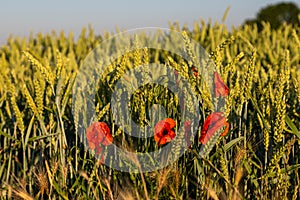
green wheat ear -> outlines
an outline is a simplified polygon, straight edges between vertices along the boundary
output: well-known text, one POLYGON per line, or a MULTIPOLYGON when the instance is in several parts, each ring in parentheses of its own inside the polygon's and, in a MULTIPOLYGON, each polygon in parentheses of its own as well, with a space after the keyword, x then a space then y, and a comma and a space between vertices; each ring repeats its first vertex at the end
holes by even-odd
POLYGON ((193 52, 193 47, 191 43, 190 39, 187 34, 186 31, 183 31, 182 34, 185 44, 185 50, 187 53, 189 57, 190 60, 191 58, 191 62, 188 63, 190 68, 191 67, 193 66, 191 65, 199 66, 199 62, 198 64, 196 57, 193 52))
POLYGON ((109 113, 109 111, 111 107, 110 108, 110 103, 109 103, 106 105, 104 107, 101 111, 99 107, 100 106, 99 102, 96 106, 96 110, 97 118, 98 121, 101 121, 104 115, 108 113, 109 113))
POLYGON ((213 148, 220 138, 221 133, 224 131, 224 128, 222 128, 220 129, 212 135, 212 136, 204 146, 201 150, 200 154, 198 155, 201 157, 207 157, 213 148))
POLYGON ((56 79, 59 79, 61 76, 63 64, 63 61, 62 56, 58 49, 56 51, 56 56, 57 54, 56 59, 56 79))
POLYGON ((289 151, 294 144, 296 140, 294 136, 292 139, 288 141, 285 145, 281 146, 274 154, 269 164, 268 168, 264 176, 267 177, 272 173, 273 173, 275 168, 280 165, 279 161, 285 156, 285 151, 289 151))
POLYGON ((35 95, 35 99, 37 106, 37 111, 41 117, 43 115, 44 105, 44 96, 45 86, 45 82, 42 80, 37 78, 35 79, 34 80, 35 95))
POLYGON ((286 78, 284 70, 282 70, 279 76, 279 79, 277 85, 277 89, 275 95, 275 115, 274 134, 274 140, 277 144, 278 143, 282 141, 284 137, 283 133, 285 126, 286 105, 286 96, 285 92, 286 78))
POLYGON ((12 107, 12 109, 16 117, 17 126, 23 136, 25 129, 25 127, 23 119, 23 115, 19 109, 18 104, 17 106, 16 95, 16 89, 14 85, 8 80, 7 81, 7 82, 9 86, 10 100, 12 107))
POLYGON ((32 65, 36 66, 39 71, 41 72, 47 82, 51 85, 55 84, 54 83, 54 77, 50 70, 49 69, 43 65, 42 65, 40 61, 35 58, 32 54, 26 51, 23 51, 23 53, 25 56, 29 61, 32 65))
POLYGON ((222 65, 222 61, 224 58, 223 59, 224 54, 222 52, 226 47, 233 43, 234 43, 235 39, 234 35, 233 37, 232 35, 231 37, 222 42, 221 44, 217 46, 217 48, 210 53, 211 58, 213 59, 216 65, 218 71, 220 71, 220 69, 222 65))
POLYGON ((294 38, 296 42, 296 43, 300 49, 300 40, 297 34, 295 29, 292 30, 292 35, 294 38))
POLYGON ((22 88, 22 92, 25 97, 28 104, 30 108, 33 112, 34 114, 38 115, 39 113, 36 105, 26 85, 24 84, 22 88))

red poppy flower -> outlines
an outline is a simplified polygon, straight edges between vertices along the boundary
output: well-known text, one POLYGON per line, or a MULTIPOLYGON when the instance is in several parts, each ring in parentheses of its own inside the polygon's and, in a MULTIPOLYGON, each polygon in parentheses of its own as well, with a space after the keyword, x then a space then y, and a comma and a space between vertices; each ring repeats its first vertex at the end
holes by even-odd
POLYGON ((95 122, 89 126, 86 131, 86 135, 88 142, 89 147, 93 150, 95 149, 97 155, 101 153, 102 151, 101 146, 99 145, 107 146, 111 144, 113 140, 110 130, 108 126, 105 122, 95 122))
POLYGON ((167 118, 165 119, 160 121, 155 125, 154 130, 154 139, 158 144, 158 146, 165 144, 171 141, 176 135, 173 129, 176 125, 176 123, 173 119, 169 118, 167 118))
POLYGON ((229 90, 227 86, 224 83, 224 82, 218 72, 214 72, 214 93, 215 97, 223 96, 223 97, 228 95, 229 94, 229 90))
POLYGON ((229 124, 226 120, 226 117, 223 116, 223 112, 213 112, 205 120, 201 130, 201 136, 199 140, 202 144, 206 144, 208 141, 213 135, 216 132, 224 126, 225 126, 225 130, 221 134, 221 136, 225 136, 227 133, 229 129, 229 124))

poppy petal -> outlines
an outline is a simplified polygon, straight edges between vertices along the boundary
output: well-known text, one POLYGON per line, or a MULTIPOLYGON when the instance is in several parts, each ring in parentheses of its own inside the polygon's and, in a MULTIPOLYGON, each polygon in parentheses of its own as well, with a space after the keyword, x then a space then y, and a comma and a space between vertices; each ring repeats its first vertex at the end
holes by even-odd
POLYGON ((93 142, 88 142, 88 145, 90 149, 94 150, 96 146, 93 142))
POLYGON ((229 124, 230 123, 226 122, 226 117, 224 117, 222 112, 214 112, 209 115, 204 122, 204 123, 201 130, 201 135, 199 139, 199 140, 202 144, 206 144, 208 141, 213 135, 216 132, 224 126, 225 126, 225 130, 222 132, 221 136, 225 136, 227 133, 229 129, 229 124))
POLYGON ((167 137, 169 137, 171 140, 175 138, 176 135, 174 131, 172 130, 170 130, 167 137))
POLYGON ((227 86, 226 86, 219 73, 218 72, 214 72, 214 93, 215 97, 223 96, 227 96, 229 94, 229 90, 227 86))
POLYGON ((102 153, 102 148, 99 146, 97 146, 96 149, 96 155, 98 155, 102 153))
POLYGON ((226 121, 225 126, 226 126, 222 134, 220 135, 222 136, 226 136, 229 130, 229 123, 227 122, 226 121))
POLYGON ((111 144, 113 140, 112 136, 110 132, 110 130, 106 123, 105 122, 101 122, 101 125, 100 123, 102 133, 101 135, 103 136, 101 142, 102 145, 107 146, 111 144))
POLYGON ((165 128, 166 124, 163 120, 161 121, 159 121, 155 126, 154 130, 155 134, 157 134, 162 133, 164 128, 165 128))
POLYGON ((107 146, 111 144, 113 140, 113 138, 110 132, 110 128, 108 126, 105 122, 94 122, 88 127, 86 131, 86 135, 89 145, 91 149, 95 149, 95 147, 97 151, 97 146, 99 146, 101 144, 105 146, 107 146))
POLYGON ((170 128, 171 129, 175 127, 176 126, 176 122, 171 118, 166 118, 165 121, 169 124, 170 128))

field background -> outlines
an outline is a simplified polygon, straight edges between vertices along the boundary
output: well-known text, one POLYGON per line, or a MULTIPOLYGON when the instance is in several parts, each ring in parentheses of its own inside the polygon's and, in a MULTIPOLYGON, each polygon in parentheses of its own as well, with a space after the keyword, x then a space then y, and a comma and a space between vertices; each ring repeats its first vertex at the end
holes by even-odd
MULTIPOLYGON (((227 103, 226 115, 230 124, 230 133, 225 137, 220 138, 216 146, 205 159, 198 156, 201 145, 196 139, 190 150, 175 163, 163 169, 154 172, 133 174, 120 172, 104 166, 91 155, 84 151, 77 134, 79 109, 72 115, 72 88, 79 66, 88 53, 103 40, 112 37, 109 33, 98 35, 90 28, 84 28, 78 39, 74 39, 74 35, 61 33, 39 34, 25 38, 11 37, 0 49, 0 184, 0 199, 13 198, 36 199, 299 199, 299 161, 300 115, 300 28, 283 24, 276 30, 272 30, 266 22, 260 32, 256 26, 247 25, 229 30, 224 24, 200 22, 195 22, 192 31, 176 23, 170 24, 169 28, 180 32, 184 30, 190 38, 200 43, 210 55, 230 91, 227 103)), ((98 119, 114 127, 110 112, 109 99, 105 83, 98 88, 102 97, 97 102, 98 119)), ((130 54, 135 63, 167 61, 167 55, 158 56, 142 50, 130 54)), ((138 121, 146 120, 140 111, 147 108, 145 101, 138 97, 132 99, 136 109, 132 116, 138 121)), ((167 104, 176 98, 166 91, 169 101, 158 102, 166 107, 169 115, 175 119, 177 113, 171 110, 179 104, 167 104)), ((112 130, 114 138, 119 136, 119 141, 130 141, 117 127, 112 130)), ((154 96, 165 91, 160 87, 141 88, 154 96)), ((121 76, 116 63, 111 72, 121 76)), ((113 82, 114 77, 108 74, 107 82, 113 82)), ((209 113, 208 107, 203 114, 202 121, 209 113)), ((191 68, 188 77, 193 81, 193 74, 191 68)), ((154 148, 148 140, 149 148, 154 148)))

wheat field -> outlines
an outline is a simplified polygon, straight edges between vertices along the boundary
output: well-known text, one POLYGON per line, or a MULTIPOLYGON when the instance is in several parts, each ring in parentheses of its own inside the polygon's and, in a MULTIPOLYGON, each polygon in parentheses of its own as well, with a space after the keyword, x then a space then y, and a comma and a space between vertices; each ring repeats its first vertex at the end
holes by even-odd
MULTIPOLYGON (((150 172, 131 173, 118 171, 102 164, 100 160, 84 148, 84 144, 78 134, 82 116, 81 107, 74 102, 72 92, 78 71, 88 53, 104 41, 112 37, 109 32, 98 36, 91 27, 84 28, 77 39, 72 32, 66 36, 64 32, 32 35, 27 38, 11 37, 0 48, 0 178, 0 199, 184 199, 299 199, 300 194, 299 159, 300 131, 300 27, 283 24, 276 30, 272 30, 267 22, 263 24, 263 29, 260 33, 257 27, 248 25, 229 28, 223 24, 201 21, 195 22, 192 30, 175 23, 169 25, 169 29, 176 31, 197 42, 205 49, 230 92, 226 100, 225 115, 230 126, 226 136, 216 138, 216 143, 209 154, 202 157, 198 155, 202 145, 199 141, 202 127, 198 128, 195 138, 188 150, 175 162, 163 168, 150 172)), ((153 138, 146 141, 128 137, 121 128, 115 124, 110 103, 112 91, 111 86, 124 75, 125 71, 143 63, 165 63, 173 67, 197 89, 197 83, 192 65, 173 59, 168 53, 141 48, 127 54, 116 60, 108 67, 109 71, 102 77, 98 86, 95 104, 97 121, 105 122, 110 129, 114 144, 121 144, 132 150, 134 144, 143 144, 132 151, 148 151, 159 148, 153 138)), ((178 122, 180 117, 178 98, 173 93, 158 85, 149 84, 139 88, 131 98, 131 117, 140 124, 147 123, 150 105, 157 104, 164 106, 168 117, 178 122), (164 99, 156 98, 163 95, 164 99)), ((195 92, 202 97, 200 125, 211 112, 209 98, 203 89, 195 92)))

